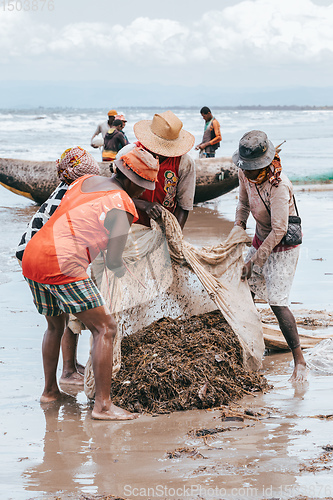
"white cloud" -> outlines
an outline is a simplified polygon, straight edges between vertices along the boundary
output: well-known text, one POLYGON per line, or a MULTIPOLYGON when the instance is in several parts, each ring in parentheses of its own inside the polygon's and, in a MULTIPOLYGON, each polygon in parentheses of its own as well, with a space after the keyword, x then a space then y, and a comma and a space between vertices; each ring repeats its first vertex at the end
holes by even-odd
POLYGON ((326 6, 315 5, 311 0, 247 0, 219 11, 207 12, 200 21, 188 25, 168 19, 152 19, 141 17, 124 26, 118 24, 111 26, 109 22, 92 23, 86 22, 68 24, 59 29, 37 23, 33 17, 22 13, 3 13, 0 18, 0 63, 4 63, 10 69, 11 64, 30 64, 34 74, 40 63, 46 63, 56 71, 63 65, 70 65, 77 60, 83 65, 93 63, 96 69, 101 68, 106 76, 113 74, 127 66, 129 77, 148 70, 150 78, 159 71, 166 73, 172 68, 188 74, 200 67, 207 69, 207 74, 202 73, 202 82, 209 78, 209 71, 233 71, 235 67, 251 70, 255 68, 292 68, 294 64, 301 65, 305 71, 311 71, 311 64, 331 65, 333 53, 333 4, 326 6))
POLYGON ((246 1, 217 13, 212 16, 210 12, 204 16, 198 38, 204 43, 210 47, 214 54, 213 58, 215 62, 228 60, 229 56, 246 60, 251 64, 260 62, 264 64, 272 64, 299 61, 310 64, 313 59, 327 58, 327 52, 333 53, 333 5, 326 7, 317 6, 309 0, 259 0, 255 1, 246 1))

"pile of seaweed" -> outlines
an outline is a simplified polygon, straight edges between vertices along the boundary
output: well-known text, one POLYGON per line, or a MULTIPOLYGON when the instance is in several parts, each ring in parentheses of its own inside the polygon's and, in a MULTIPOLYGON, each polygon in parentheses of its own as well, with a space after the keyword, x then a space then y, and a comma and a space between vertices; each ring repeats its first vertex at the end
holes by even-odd
POLYGON ((266 380, 260 373, 247 371, 244 367, 242 360, 242 349, 238 339, 219 311, 215 311, 195 316, 187 320, 164 318, 127 337, 122 339, 122 367, 112 383, 112 397, 115 404, 134 412, 164 413, 173 411, 219 407, 241 397, 246 393, 265 390, 268 386, 266 380))

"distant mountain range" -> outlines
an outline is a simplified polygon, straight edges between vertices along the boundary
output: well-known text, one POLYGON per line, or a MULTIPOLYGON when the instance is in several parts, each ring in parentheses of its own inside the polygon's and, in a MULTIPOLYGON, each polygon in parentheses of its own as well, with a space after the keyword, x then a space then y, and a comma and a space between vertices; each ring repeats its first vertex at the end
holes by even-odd
POLYGON ((316 88, 312 87, 273 88, 255 89, 251 88, 233 89, 220 87, 194 86, 189 87, 174 85, 146 84, 108 83, 104 81, 53 82, 49 81, 0 81, 0 109, 17 108, 57 107, 92 108, 107 108, 116 104, 119 108, 126 107, 201 107, 206 104, 214 109, 218 107, 229 108, 239 107, 244 109, 256 107, 269 108, 278 106, 291 108, 298 107, 324 107, 330 110, 333 106, 333 87, 316 88))

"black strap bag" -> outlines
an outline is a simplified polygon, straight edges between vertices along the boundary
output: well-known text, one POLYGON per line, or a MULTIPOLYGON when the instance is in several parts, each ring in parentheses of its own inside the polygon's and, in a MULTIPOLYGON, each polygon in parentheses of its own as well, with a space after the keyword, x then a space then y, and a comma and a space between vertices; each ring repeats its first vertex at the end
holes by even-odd
MULTIPOLYGON (((298 245, 302 243, 302 236, 301 219, 299 215, 296 203, 295 197, 293 194, 293 199, 297 215, 295 216, 289 216, 288 221, 288 225, 287 232, 282 239, 280 243, 286 246, 294 246, 298 245)), ((271 215, 270 211, 259 192, 257 184, 256 187, 258 194, 265 206, 270 216, 271 215)))

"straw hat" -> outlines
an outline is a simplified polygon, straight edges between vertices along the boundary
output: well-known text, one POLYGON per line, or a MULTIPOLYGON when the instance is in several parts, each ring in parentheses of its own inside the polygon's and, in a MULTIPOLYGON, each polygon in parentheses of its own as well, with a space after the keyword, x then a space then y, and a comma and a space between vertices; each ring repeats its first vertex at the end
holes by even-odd
POLYGON ((139 147, 135 147, 130 151, 121 156, 119 160, 114 160, 113 165, 117 168, 130 180, 137 185, 146 189, 151 190, 155 190, 155 183, 157 180, 157 176, 159 168, 159 162, 147 151, 139 147))
POLYGON ((117 115, 117 111, 115 110, 111 110, 108 112, 108 116, 116 116, 117 115))
POLYGON ((235 164, 243 170, 254 170, 261 169, 269 165, 275 157, 275 147, 264 132, 256 130, 253 130, 243 135, 239 142, 239 149, 233 154, 232 159, 235 164))
POLYGON ((134 132, 136 137, 140 142, 144 146, 151 151, 156 154, 168 157, 173 157, 180 156, 186 153, 193 147, 195 140, 194 136, 190 133, 182 129, 183 124, 179 118, 171 111, 166 111, 162 113, 154 115, 153 120, 141 120, 134 125, 134 132))

